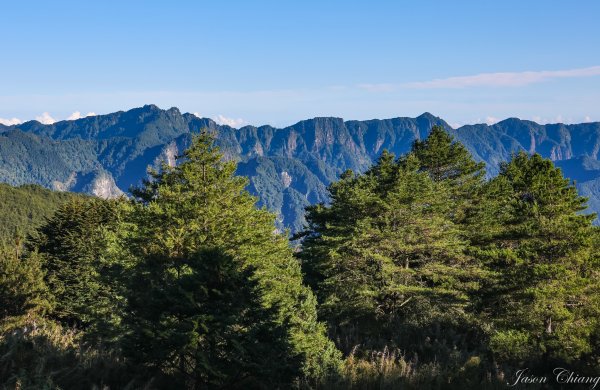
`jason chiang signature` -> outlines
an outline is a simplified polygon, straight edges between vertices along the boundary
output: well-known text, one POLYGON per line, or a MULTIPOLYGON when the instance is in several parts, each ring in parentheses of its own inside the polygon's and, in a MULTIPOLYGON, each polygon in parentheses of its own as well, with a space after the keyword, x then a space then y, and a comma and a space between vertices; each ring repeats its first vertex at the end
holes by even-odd
POLYGON ((580 375, 575 372, 565 368, 558 367, 553 370, 553 376, 537 376, 532 374, 528 368, 524 368, 517 371, 516 372, 511 382, 507 382, 508 387, 514 387, 520 384, 545 384, 553 382, 559 384, 579 384, 577 385, 585 384, 589 384, 589 388, 593 390, 597 388, 600 382, 600 376, 584 376, 580 375))

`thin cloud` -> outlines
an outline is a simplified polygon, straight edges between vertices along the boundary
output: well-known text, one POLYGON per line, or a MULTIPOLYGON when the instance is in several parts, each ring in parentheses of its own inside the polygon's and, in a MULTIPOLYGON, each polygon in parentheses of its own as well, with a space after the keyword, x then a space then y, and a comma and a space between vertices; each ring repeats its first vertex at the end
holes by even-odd
POLYGON ((406 83, 405 87, 420 89, 449 88, 450 89, 474 87, 515 87, 538 83, 554 79, 590 77, 600 75, 600 66, 595 66, 591 67, 565 70, 549 71, 506 72, 492 73, 484 73, 475 75, 445 78, 421 82, 406 83))
POLYGON ((41 115, 36 117, 35 119, 39 122, 47 125, 55 123, 57 121, 47 112, 45 112, 41 115))
POLYGON ((482 123, 484 123, 490 126, 495 124, 501 121, 502 120, 498 118, 493 116, 487 116, 483 119, 480 117, 476 119, 472 120, 468 120, 464 122, 454 122, 450 124, 452 128, 456 129, 466 125, 484 124, 482 123))
MULTIPOLYGON (((559 123, 568 124, 580 123, 581 121, 572 117, 565 117, 562 115, 556 115, 558 116, 548 118, 539 116, 533 116, 532 121, 542 125, 559 123)), ((584 122, 591 122, 589 116, 584 117, 584 122)))
POLYGON ((1 118, 0 119, 0 124, 7 126, 17 125, 22 123, 23 122, 19 119, 14 117, 9 119, 1 118))
POLYGON ((76 120, 82 118, 82 116, 80 112, 78 111, 76 111, 67 118, 67 120, 76 120))
POLYGON ((82 115, 81 112, 77 111, 76 111, 70 115, 67 119, 68 120, 75 120, 83 118, 92 116, 96 116, 97 115, 93 112, 89 112, 85 115, 82 115))
POLYGON ((500 121, 500 119, 492 116, 487 116, 485 119, 485 123, 489 125, 492 125, 500 121))
POLYGON ((213 119, 215 122, 221 125, 226 125, 235 128, 239 127, 247 123, 246 121, 240 118, 235 119, 233 118, 229 118, 219 114, 214 118, 213 119))

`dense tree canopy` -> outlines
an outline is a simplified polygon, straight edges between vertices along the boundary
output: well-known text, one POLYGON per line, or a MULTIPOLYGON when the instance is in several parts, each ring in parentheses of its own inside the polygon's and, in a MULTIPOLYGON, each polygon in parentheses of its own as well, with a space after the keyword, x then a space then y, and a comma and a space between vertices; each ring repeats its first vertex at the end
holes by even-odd
POLYGON ((527 362, 543 366, 559 362, 568 363, 581 362, 598 352, 595 333, 598 329, 599 285, 598 278, 598 229, 591 224, 595 216, 583 214, 586 200, 578 195, 574 187, 551 162, 536 155, 518 154, 502 166, 500 175, 487 183, 483 179, 483 165, 475 162, 465 148, 456 142, 441 128, 434 128, 427 139, 415 142, 412 151, 398 159, 385 151, 375 165, 363 174, 346 173, 330 187, 331 205, 320 204, 307 209, 308 228, 303 234, 302 251, 298 254, 310 284, 319 296, 321 316, 329 323, 330 335, 345 353, 367 352, 393 346, 417 354, 420 359, 471 359, 491 355, 490 367, 497 362, 515 365, 527 362))
POLYGON ((0 248, 0 332, 21 325, 31 325, 52 308, 48 289, 44 282, 40 259, 37 253, 22 255, 22 250, 17 243, 13 248, 6 246, 0 248))
POLYGON ((93 198, 66 199, 44 223, 24 241, 22 234, 9 234, 0 254, 0 383, 6 388, 97 388, 358 389, 434 388, 463 389, 502 388, 520 366, 550 373, 553 367, 569 367, 586 376, 600 373, 600 230, 591 224, 595 216, 586 214, 586 201, 551 161, 521 152, 502 165, 498 177, 485 181, 482 168, 462 145, 436 126, 425 140, 415 142, 410 153, 397 157, 385 150, 375 164, 363 173, 348 171, 329 187, 330 201, 307 208, 307 225, 295 247, 275 227, 275 215, 255 206, 257 200, 246 191, 247 179, 235 175, 236 163, 223 158, 210 135, 201 133, 173 167, 165 165, 133 193, 135 198, 109 201, 93 198))
MULTIPOLYGON (((332 338, 343 340, 342 350, 348 352, 358 345, 371 348, 382 348, 387 345, 406 348, 427 338, 447 353, 451 352, 441 345, 447 343, 446 336, 453 337, 449 331, 444 335, 440 325, 445 323, 451 328, 462 326, 468 327, 470 320, 466 310, 468 293, 477 287, 475 280, 482 272, 465 252, 467 244, 458 225, 452 217, 457 202, 448 202, 456 195, 460 177, 471 174, 472 181, 479 180, 478 172, 472 171, 440 175, 450 170, 439 166, 456 166, 469 157, 464 150, 454 146, 449 139, 434 131, 427 141, 415 144, 415 152, 396 160, 393 155, 385 151, 375 165, 364 174, 358 175, 348 172, 330 187, 331 206, 319 205, 308 208, 307 218, 309 225, 299 258, 302 262, 307 275, 320 300, 322 315, 329 321, 332 338), (423 144, 460 151, 446 158, 443 163, 435 166, 425 161, 429 151, 423 144), (450 161, 452 157, 461 161, 450 161), (441 137, 445 143, 435 138, 441 137)), ((465 339, 454 338, 450 343, 465 343, 465 339)), ((427 347, 430 353, 437 347, 427 347)), ((480 165, 473 164, 474 169, 480 169, 480 165)))
MULTIPOLYGON (((201 262, 214 261, 210 256, 225 256, 221 262, 231 261, 230 271, 248 279, 247 304, 256 306, 247 309, 264 315, 264 325, 256 322, 257 329, 246 330, 244 326, 228 326, 234 329, 239 328, 239 338, 247 331, 265 335, 260 326, 286 327, 271 334, 281 334, 282 345, 290 344, 294 355, 303 355, 302 369, 309 375, 323 376, 337 365, 337 355, 332 343, 326 339, 323 325, 316 322, 315 301, 310 290, 303 285, 299 266, 293 257, 286 237, 274 232, 274 216, 265 210, 253 207, 256 201, 245 189, 247 179, 235 175, 235 162, 224 162, 208 133, 195 138, 192 146, 181 157, 182 163, 174 168, 166 166, 141 188, 133 192, 137 198, 132 220, 137 230, 128 240, 127 246, 139 263, 133 271, 135 284, 130 290, 128 322, 134 329, 132 337, 134 345, 144 344, 150 349, 154 343, 169 343, 181 338, 188 340, 185 345, 174 343, 171 347, 173 353, 191 348, 203 350, 204 332, 219 332, 207 326, 205 317, 216 316, 214 302, 207 302, 207 286, 195 284, 192 280, 203 280, 207 265, 201 262), (145 293, 166 304, 148 307, 145 293), (169 330, 164 341, 156 334, 163 326, 169 330), (173 306, 171 294, 180 297, 178 306, 173 306), (185 327, 184 336, 175 329, 185 327)), ((197 353, 179 357, 178 369, 181 374, 194 375, 211 363, 197 353)), ((172 357, 164 345, 159 345, 166 360, 161 363, 170 364, 172 357)), ((136 348, 137 354, 145 351, 136 348)), ((217 283, 208 279, 205 283, 217 283)))
POLYGON ((44 224, 46 218, 51 217, 59 207, 70 199, 76 197, 83 198, 84 195, 65 192, 57 192, 49 190, 37 185, 25 185, 18 187, 12 187, 4 183, 0 183, 0 244, 4 243, 10 245, 14 242, 15 235, 22 239, 26 238, 29 234, 34 234, 37 228, 44 224))
POLYGON ((514 359, 534 359, 540 356, 570 361, 591 352, 590 335, 597 326, 598 312, 598 231, 591 223, 596 215, 584 214, 586 198, 579 197, 574 187, 551 162, 539 156, 519 153, 508 163, 503 164, 500 175, 489 183, 490 189, 488 207, 480 212, 480 220, 486 220, 488 225, 481 228, 481 246, 476 249, 476 253, 493 275, 486 283, 480 302, 485 316, 493 323, 492 348, 501 355, 514 359))
POLYGON ((92 325, 99 326, 114 314, 114 295, 104 277, 109 267, 107 256, 109 242, 106 231, 115 230, 118 219, 117 202, 97 199, 74 198, 60 207, 52 218, 48 219, 47 223, 39 229, 37 237, 32 244, 40 253, 43 258, 46 282, 58 303, 52 315, 69 326, 85 327, 92 325))
POLYGON ((417 140, 413 143, 411 154, 418 159, 421 170, 427 172, 434 181, 445 183, 448 189, 445 200, 451 204, 450 209, 452 220, 458 222, 462 222, 468 212, 479 199, 479 193, 485 173, 485 164, 481 162, 476 162, 466 148, 460 142, 454 142, 453 138, 440 126, 434 126, 426 139, 422 141, 417 140))

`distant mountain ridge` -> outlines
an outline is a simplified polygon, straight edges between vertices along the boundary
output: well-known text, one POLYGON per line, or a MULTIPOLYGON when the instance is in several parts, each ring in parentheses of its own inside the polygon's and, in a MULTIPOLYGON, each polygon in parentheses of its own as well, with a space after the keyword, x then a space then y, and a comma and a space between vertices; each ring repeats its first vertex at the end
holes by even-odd
POLYGON ((261 204, 279 214, 278 225, 296 231, 302 227, 304 206, 327 200, 326 186, 347 169, 363 172, 385 148, 397 155, 408 152, 414 139, 424 139, 433 125, 442 126, 469 149, 476 159, 486 162, 489 175, 496 175, 500 161, 507 161, 513 152, 520 150, 539 153, 554 160, 570 178, 576 181, 579 191, 590 198, 590 210, 600 212, 600 123, 540 125, 534 122, 510 118, 493 125, 467 125, 454 130, 443 120, 428 113, 412 118, 377 119, 362 121, 323 117, 305 120, 281 129, 270 126, 247 126, 237 129, 172 108, 164 111, 153 104, 131 110, 45 125, 33 120, 16 126, 0 126, 0 181, 15 185, 34 183, 58 190, 71 190, 103 196, 116 196, 142 181, 149 167, 159 167, 161 160, 173 164, 176 156, 189 145, 191 134, 207 128, 214 132, 225 157, 238 160, 238 173, 250 177, 249 190, 258 196, 261 204))

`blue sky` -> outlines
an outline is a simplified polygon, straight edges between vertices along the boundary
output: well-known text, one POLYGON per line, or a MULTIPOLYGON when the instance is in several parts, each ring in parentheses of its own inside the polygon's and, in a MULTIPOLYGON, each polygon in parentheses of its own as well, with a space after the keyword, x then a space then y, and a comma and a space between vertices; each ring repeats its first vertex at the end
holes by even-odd
POLYGON ((317 116, 338 116, 347 119, 364 119, 415 116, 428 111, 456 125, 517 117, 545 122, 600 121, 600 34, 597 21, 600 16, 599 1, 352 1, 88 1, 0 1, 0 122, 9 123, 37 118, 47 122, 94 113, 101 114, 153 103, 163 108, 175 107, 232 124, 269 124, 281 126, 317 116))

